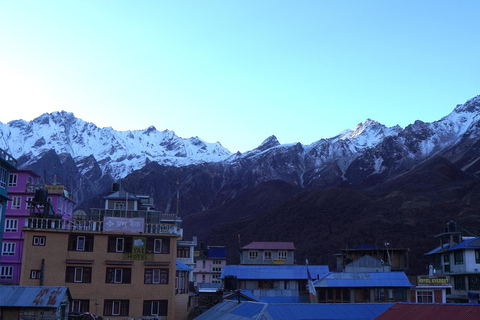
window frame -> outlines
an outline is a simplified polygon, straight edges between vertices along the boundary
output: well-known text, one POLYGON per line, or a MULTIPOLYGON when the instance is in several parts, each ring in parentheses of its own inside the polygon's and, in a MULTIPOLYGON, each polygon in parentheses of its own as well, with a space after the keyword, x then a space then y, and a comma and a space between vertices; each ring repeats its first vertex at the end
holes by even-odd
POLYGON ((13 266, 0 266, 0 279, 4 279, 8 280, 13 279, 13 266))
POLYGON ((5 229, 4 227, 5 232, 17 232, 18 230, 18 219, 5 219, 5 229))
POLYGON ((2 251, 1 255, 4 256, 13 256, 15 255, 16 247, 16 243, 14 242, 3 242, 2 247, 2 251))
POLYGON ((46 236, 33 236, 32 241, 32 245, 35 246, 45 246, 46 244, 46 236))
POLYGON ((145 268, 144 273, 144 284, 168 284, 169 282, 169 269, 167 268, 145 268))
POLYGON ((464 257, 463 250, 455 250, 454 253, 454 257, 455 265, 460 265, 464 264, 464 257))
POLYGON ((20 196, 12 196, 11 199, 12 199, 11 204, 11 209, 16 210, 20 210, 21 208, 21 203, 22 197, 20 196))
POLYGON ((106 274, 105 283, 108 284, 130 284, 131 282, 131 268, 106 268, 106 274))
POLYGON ((284 260, 288 259, 288 251, 282 250, 280 251, 278 251, 278 259, 280 259, 284 260))
POLYGON ((417 290, 416 293, 416 302, 419 303, 434 303, 434 298, 433 291, 431 290, 417 290), (430 300, 432 301, 429 301, 430 300))
POLYGON ((18 182, 18 174, 10 174, 9 177, 8 187, 16 187, 18 182))
POLYGON ((92 267, 67 266, 66 268, 65 277, 65 282, 68 283, 91 283, 92 281, 92 267))
POLYGON ((168 300, 144 300, 143 303, 143 309, 142 316, 150 316, 167 317, 168 315, 168 300), (155 314, 154 305, 155 303, 157 306, 157 311, 155 314))
POLYGON ((30 279, 41 279, 42 272, 40 271, 42 270, 31 270, 30 273, 30 279))
POLYGON ((7 185, 8 185, 9 175, 9 171, 4 167, 0 166, 0 188, 6 189, 7 185))
POLYGON ((112 299, 105 299, 104 302, 104 313, 103 311, 104 316, 128 316, 129 312, 129 304, 130 300, 112 299))
POLYGON ((258 259, 258 250, 249 250, 248 255, 250 260, 254 260, 258 259))
POLYGON ((272 251, 265 251, 264 254, 264 260, 272 260, 272 251))
POLYGON ((82 313, 89 312, 89 304, 90 300, 88 299, 73 299, 71 303, 70 311, 82 313))

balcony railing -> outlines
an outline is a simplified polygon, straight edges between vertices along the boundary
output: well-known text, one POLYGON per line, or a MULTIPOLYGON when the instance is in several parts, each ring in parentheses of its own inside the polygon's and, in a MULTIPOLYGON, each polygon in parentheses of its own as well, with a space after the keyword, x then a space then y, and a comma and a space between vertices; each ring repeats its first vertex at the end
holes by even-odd
MULTIPOLYGON (((32 229, 41 229, 77 231, 86 231, 103 232, 103 221, 79 220, 52 219, 46 218, 38 218, 30 217, 26 219, 25 227, 32 229)), ((145 223, 144 228, 144 234, 173 234, 183 236, 183 229, 173 224, 149 223, 145 223)))
POLYGON ((17 161, 14 157, 9 154, 4 150, 0 148, 0 158, 3 158, 6 162, 10 163, 13 167, 17 167, 17 161))
POLYGON ((130 210, 108 209, 102 209, 94 208, 90 210, 89 219, 94 220, 101 221, 105 217, 112 217, 135 218, 145 218, 145 223, 155 223, 170 222, 174 223, 177 222, 181 223, 181 218, 177 214, 163 213, 160 211, 138 210, 130 210))

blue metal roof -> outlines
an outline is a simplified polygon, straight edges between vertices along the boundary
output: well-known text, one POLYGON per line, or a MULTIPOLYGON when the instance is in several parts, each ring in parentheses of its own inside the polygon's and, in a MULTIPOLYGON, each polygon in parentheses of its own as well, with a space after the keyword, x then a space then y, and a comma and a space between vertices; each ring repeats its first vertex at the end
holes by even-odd
MULTIPOLYGON (((450 251, 464 249, 480 249, 480 238, 473 238, 462 241, 458 244, 457 244, 450 248, 448 248, 449 244, 447 243, 443 244, 443 250, 446 251, 450 251)), ((428 255, 435 254, 441 252, 442 252, 441 247, 442 246, 439 246, 434 249, 424 254, 424 255, 428 255)))
POLYGON ((0 307, 37 307, 58 308, 66 294, 70 300, 71 299, 68 287, 57 287, 35 286, 1 286, 0 295, 0 307))
POLYGON ((283 320, 373 320, 388 309, 393 306, 393 303, 372 303, 350 304, 297 303, 287 304, 269 304, 253 302, 242 302, 239 304, 234 301, 230 301, 226 300, 216 305, 212 308, 196 318, 196 320, 211 319, 225 320, 258 319, 283 320))
POLYGON ((177 260, 176 261, 176 270, 179 271, 191 271, 194 269, 181 262, 177 260))
POLYGON ((208 248, 208 257, 211 258, 226 258, 226 248, 208 248))
POLYGON ((471 238, 473 239, 469 239, 465 240, 458 244, 448 249, 447 250, 447 251, 463 249, 480 249, 480 241, 476 241, 480 239, 480 238, 471 238))
POLYGON ((373 303, 371 304, 272 304, 268 306, 267 312, 273 319, 292 320, 328 320, 340 319, 345 320, 369 320, 374 319, 391 307, 394 303, 373 303))
MULTIPOLYGON (((307 267, 304 265, 226 265, 223 270, 220 278, 223 279, 227 276, 235 276, 239 279, 268 279, 272 280, 277 279, 308 279, 307 272, 307 267)), ((320 265, 309 265, 308 268, 313 279, 318 279, 329 272, 328 266, 320 265)))
POLYGON ((323 277, 323 278, 314 282, 314 287, 412 287, 412 285, 404 272, 331 272, 323 277))

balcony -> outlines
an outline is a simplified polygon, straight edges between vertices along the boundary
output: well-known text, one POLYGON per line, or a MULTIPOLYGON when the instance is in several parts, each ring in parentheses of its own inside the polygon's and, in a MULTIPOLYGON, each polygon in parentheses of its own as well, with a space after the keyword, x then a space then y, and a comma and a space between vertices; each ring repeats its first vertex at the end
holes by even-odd
POLYGON ((17 160, 12 156, 7 153, 7 152, 0 148, 0 158, 3 159, 11 165, 16 168, 17 166, 17 160))
MULTIPOLYGON (((103 221, 81 220, 70 220, 58 219, 40 218, 30 217, 26 219, 25 228, 34 229, 40 229, 74 231, 80 231, 103 232, 103 221)), ((169 234, 183 236, 183 229, 174 224, 158 223, 145 223, 144 228, 144 234, 169 234)))
POLYGON ((173 223, 180 224, 182 220, 177 214, 172 214, 162 213, 161 211, 139 210, 130 210, 108 209, 101 209, 95 208, 90 210, 89 219, 92 220, 101 221, 105 217, 111 217, 134 218, 144 218, 146 223, 151 223, 149 224, 158 223, 173 223))

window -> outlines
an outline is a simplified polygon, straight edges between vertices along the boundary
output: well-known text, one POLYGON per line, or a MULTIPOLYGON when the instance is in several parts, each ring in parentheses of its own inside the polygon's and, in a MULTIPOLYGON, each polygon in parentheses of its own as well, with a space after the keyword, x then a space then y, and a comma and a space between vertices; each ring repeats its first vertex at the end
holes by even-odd
POLYGON ((8 186, 10 187, 14 187, 17 186, 17 181, 18 175, 16 174, 11 174, 9 177, 9 182, 8 186))
POLYGON ((6 219, 5 222, 5 232, 16 232, 18 227, 18 220, 16 219, 6 219))
POLYGON ((118 252, 131 253, 132 249, 133 237, 120 237, 110 236, 108 239, 108 243, 107 252, 118 252))
POLYGON ((74 312, 82 313, 89 312, 89 300, 73 300, 71 304, 71 311, 74 312))
POLYGON ((219 265, 223 262, 220 260, 213 260, 213 264, 215 265, 219 265))
POLYGON ((129 312, 129 300, 105 300, 104 303, 104 316, 128 316, 129 312))
POLYGON ((249 251, 249 259, 257 259, 258 257, 258 251, 249 251))
POLYGON ((385 289, 383 288, 375 288, 375 301, 385 301, 385 289))
POLYGON ((278 259, 287 259, 287 251, 279 251, 278 254, 278 259))
POLYGON ((454 286, 455 290, 464 290, 466 289, 466 285, 465 278, 464 276, 454 276, 454 286))
POLYGON ((21 209, 21 197, 19 196, 13 196, 12 199, 12 203, 11 208, 14 209, 21 209))
POLYGON ((63 212, 64 200, 64 199, 60 197, 59 199, 58 197, 58 206, 57 210, 60 214, 61 213, 63 212))
POLYGON ((265 251, 264 254, 264 259, 267 260, 271 260, 272 258, 272 252, 270 251, 265 251))
POLYGON ((478 275, 469 275, 468 278, 468 282, 469 290, 480 290, 480 276, 478 275))
POLYGON ((13 279, 13 267, 11 266, 1 266, 0 269, 0 279, 13 279))
POLYGON ((177 257, 182 258, 189 258, 190 256, 190 248, 188 247, 178 247, 177 252, 177 257))
POLYGON ((5 189, 7 181, 8 173, 8 172, 4 167, 0 167, 0 187, 4 189, 5 189))
POLYGON ((144 300, 143 305, 143 316, 167 316, 168 308, 168 300, 144 300))
POLYGON ((45 246, 46 241, 46 237, 44 236, 34 236, 33 239, 33 246, 45 246))
POLYGON ((81 235, 71 234, 69 237, 69 241, 68 250, 71 251, 84 251, 91 252, 93 251, 94 237, 93 235, 81 235))
POLYGON ((443 256, 443 259, 444 263, 449 263, 450 261, 450 256, 451 255, 447 254, 443 256))
POLYGON ((431 291, 417 291, 417 303, 433 303, 433 292, 431 291))
POLYGON ((450 272, 450 266, 451 265, 448 264, 444 265, 444 272, 450 272))
POLYGON ((11 256, 15 255, 15 250, 16 244, 13 242, 5 242, 3 243, 2 254, 4 256, 11 256))
POLYGON ((131 283, 131 268, 107 268, 106 271, 106 283, 131 283))
POLYGON ((221 272, 221 269, 223 268, 219 267, 213 267, 212 270, 212 272, 221 272))
POLYGON ((30 279, 41 279, 41 270, 31 270, 30 277, 30 279))
POLYGON ((146 249, 148 254, 149 253, 157 253, 166 254, 170 253, 170 240, 167 238, 161 238, 163 239, 157 238, 147 238, 146 249))
POLYGON ((206 262, 204 259, 202 262, 202 268, 206 268, 206 262))
POLYGON ((188 293, 188 283, 189 285, 188 276, 188 272, 182 271, 177 271, 176 274, 175 293, 178 294, 183 294, 188 293))
POLYGON ((168 269, 160 268, 156 269, 145 269, 145 273, 144 282, 146 284, 168 284, 168 269))
POLYGON ((117 210, 125 210, 126 203, 124 202, 126 201, 115 201, 114 204, 114 209, 117 210))
POLYGON ((27 197, 26 200, 26 207, 27 209, 31 209, 33 207, 32 202, 34 198, 32 197, 27 197))
POLYGON ((75 283, 73 282, 82 283, 91 283, 91 278, 92 268, 90 267, 73 267, 67 266, 66 269, 66 275, 65 282, 66 282, 75 283))
POLYGON ((454 250, 454 255, 455 263, 456 265, 463 264, 463 251, 459 250, 455 251, 454 250))
POLYGON ((480 249, 476 249, 475 252, 475 260, 477 264, 480 264, 480 249))
POLYGON ((212 279, 216 279, 220 278, 221 274, 213 274, 212 277, 212 279))
POLYGON ((162 251, 162 240, 160 239, 154 239, 154 253, 161 253, 162 251))

